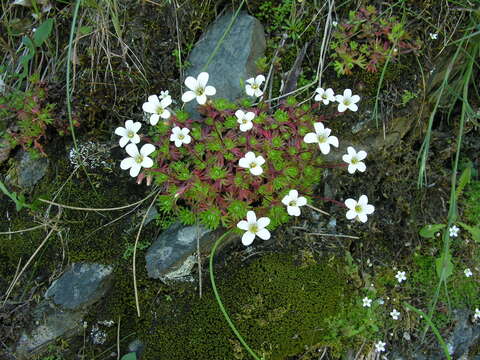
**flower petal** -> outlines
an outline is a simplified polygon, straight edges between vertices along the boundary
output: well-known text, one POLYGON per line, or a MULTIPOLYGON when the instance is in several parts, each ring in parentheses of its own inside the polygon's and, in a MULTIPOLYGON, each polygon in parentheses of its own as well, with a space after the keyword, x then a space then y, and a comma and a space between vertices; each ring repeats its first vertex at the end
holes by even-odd
POLYGON ((131 143, 127 145, 125 149, 128 155, 129 155, 133 158, 139 155, 139 151, 137 145, 131 143))
POLYGON ((348 154, 344 154, 342 157, 342 160, 345 162, 350 164, 352 159, 352 156, 348 154))
POLYGON ((192 139, 190 135, 185 135, 184 140, 183 138, 183 143, 187 144, 191 143, 191 139, 192 139))
POLYGON ((362 213, 363 214, 358 214, 357 216, 359 220, 363 223, 367 222, 368 218, 367 219, 367 215, 362 213))
POLYGON ((185 82, 184 82, 187 87, 188 88, 193 91, 196 91, 197 87, 197 79, 191 76, 188 76, 185 80, 185 82))
POLYGON ((122 170, 126 170, 131 168, 135 162, 135 160, 133 158, 129 157, 124 159, 123 159, 120 164, 120 166, 122 170))
POLYGON ((131 168, 130 169, 130 176, 135 177, 138 175, 141 169, 141 165, 135 162, 131 168))
POLYGON ((319 135, 324 133, 325 128, 322 122, 316 122, 313 124, 316 134, 318 134, 319 135))
POLYGON ((291 199, 289 195, 286 195, 286 197, 285 195, 281 201, 284 205, 288 206, 289 202, 290 204, 291 199))
POLYGON ((256 84, 261 85, 265 80, 265 79, 264 75, 260 75, 262 74, 258 75, 255 79, 255 83, 258 83, 256 84))
POLYGON ((136 134, 129 140, 133 143, 136 144, 140 143, 140 136, 137 134, 136 134))
POLYGON ((301 212, 299 207, 297 206, 288 206, 287 209, 288 214, 291 216, 300 216, 301 212))
POLYGON ((235 112, 235 116, 236 116, 238 120, 242 120, 244 118, 245 114, 243 110, 238 110, 235 112))
POLYGON ((345 97, 349 97, 349 99, 352 95, 352 93, 351 89, 345 89, 343 95, 345 97))
POLYGON ((248 246, 252 244, 254 239, 255 239, 255 234, 249 231, 248 231, 244 233, 242 237, 242 244, 246 246, 248 246))
POLYGON ((356 104, 352 103, 349 106, 348 104, 348 109, 349 109, 354 112, 356 112, 358 110, 358 106, 356 104))
POLYGON ((172 104, 172 100, 170 96, 167 97, 161 100, 160 105, 163 109, 164 109, 172 104))
POLYGON ((356 169, 357 171, 357 166, 353 164, 349 164, 348 168, 348 172, 351 174, 355 173, 356 169))
POLYGON ((209 74, 206 72, 201 72, 197 77, 197 85, 203 88, 205 88, 207 83, 208 83, 209 78, 209 74))
POLYGON ((140 122, 136 122, 134 124, 133 122, 132 128, 132 132, 133 130, 136 134, 140 129, 142 124, 140 122))
POLYGON ((215 87, 208 85, 210 86, 206 86, 204 90, 205 95, 210 96, 212 96, 216 94, 216 89, 215 87))
POLYGON ((328 139, 328 143, 333 146, 336 147, 340 146, 339 145, 339 142, 337 137, 335 136, 329 136, 328 139))
POLYGON ((289 191, 289 195, 292 199, 293 200, 297 200, 298 198, 298 191, 294 189, 293 189, 289 191))
POLYGON ((127 137, 121 137, 119 141, 120 148, 121 146, 122 148, 129 142, 129 138, 127 137))
POLYGON ((263 172, 263 171, 262 167, 257 165, 258 166, 256 166, 252 168, 250 168, 250 171, 252 175, 258 176, 262 174, 263 172))
POLYGON ((255 113, 253 112, 247 112, 245 115, 245 119, 248 121, 252 121, 255 117, 255 113))
POLYGON ((307 200, 306 198, 301 196, 302 197, 298 197, 297 202, 297 206, 303 206, 307 204, 307 200))
POLYGON ((364 213, 368 215, 373 213, 375 209, 376 208, 372 205, 371 204, 367 204, 364 208, 364 213))
POLYGON ((245 90, 246 90, 246 94, 249 96, 254 96, 255 92, 253 88, 252 89, 251 85, 246 85, 245 90))
POLYGON ((256 215, 254 211, 248 211, 247 214, 247 222, 250 224, 256 223, 257 220, 256 215))
POLYGON ((248 222, 244 220, 241 220, 241 221, 237 223, 237 227, 240 229, 247 231, 249 227, 249 226, 248 222))
POLYGON ((160 118, 161 117, 157 114, 152 114, 150 117, 150 124, 153 126, 155 126, 158 122, 160 118))
POLYGON ((128 132, 129 131, 125 128, 121 127, 117 127, 114 132, 115 134, 123 137, 127 136, 128 132))
POLYGON ((260 229, 256 234, 257 236, 263 240, 267 240, 270 239, 271 235, 269 231, 266 229, 260 229))
POLYGON ((329 153, 330 151, 330 144, 328 143, 319 143, 320 151, 325 155, 329 153))
POLYGON ((361 195, 358 201, 358 205, 359 204, 363 207, 368 204, 368 197, 365 195, 361 195))
POLYGON ((357 159, 359 160, 363 160, 367 157, 367 153, 364 151, 362 150, 358 152, 357 155, 357 159))
POLYGON ((197 103, 201 105, 204 105, 206 102, 207 98, 205 94, 201 94, 203 95, 196 96, 197 103))
POLYGON ((249 168, 250 166, 250 161, 244 157, 239 160, 239 166, 243 168, 249 168))
POLYGON ((354 103, 356 103, 360 101, 360 96, 358 95, 354 95, 351 97, 351 101, 354 103))
POLYGON ((357 201, 351 198, 347 198, 349 199, 346 199, 344 203, 345 203, 346 207, 353 210, 356 206, 357 205, 357 201))
POLYGON ((148 113, 156 113, 156 111, 159 105, 158 103, 151 102, 147 102, 142 105, 143 112, 144 111, 148 113))
POLYGON ((338 107, 338 112, 346 112, 344 111, 348 108, 341 102, 339 102, 338 107))
POLYGON ((246 153, 244 157, 248 160, 249 160, 249 162, 255 161, 256 157, 254 153, 250 151, 246 153))
POLYGON ((168 110, 164 110, 160 116, 164 119, 168 119, 171 115, 170 111, 168 110))
POLYGON ((318 135, 315 133, 309 133, 305 135, 303 140, 304 140, 305 143, 318 143, 318 135))
POLYGON ((257 225, 259 228, 263 228, 267 227, 270 223, 271 222, 270 218, 266 217, 262 217, 257 220, 257 225))
POLYGON ((193 91, 186 91, 182 96, 182 101, 185 102, 189 102, 196 98, 196 93, 193 91))
POLYGON ((365 172, 366 170, 366 166, 364 162, 359 162, 357 165, 357 170, 361 172, 365 172))
POLYGON ((255 158, 257 159, 255 160, 257 164, 261 166, 265 163, 265 158, 264 160, 263 156, 259 156, 255 158))
POLYGON ((151 144, 144 144, 140 150, 140 154, 145 157, 149 155, 155 151, 155 146, 151 144))
POLYGON ((142 167, 147 168, 151 168, 153 165, 153 161, 152 159, 148 157, 144 157, 142 162, 141 165, 142 167))
POLYGON ((354 219, 357 215, 357 213, 353 210, 348 210, 346 214, 346 218, 349 220, 350 220, 354 219))

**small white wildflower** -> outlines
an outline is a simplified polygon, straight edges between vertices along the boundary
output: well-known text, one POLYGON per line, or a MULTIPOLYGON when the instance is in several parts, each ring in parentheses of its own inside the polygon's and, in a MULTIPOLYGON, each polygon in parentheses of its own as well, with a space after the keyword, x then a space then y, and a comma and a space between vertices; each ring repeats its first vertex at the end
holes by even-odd
POLYGON ((142 107, 143 111, 153 114, 150 117, 150 124, 154 126, 157 124, 160 118, 166 119, 170 118, 171 114, 166 108, 171 105, 172 101, 169 96, 160 100, 157 95, 152 95, 148 97, 148 101, 143 104, 142 107))
POLYGON ((298 195, 298 191, 296 190, 290 190, 288 195, 287 195, 282 199, 282 203, 287 206, 287 211, 289 215, 294 216, 300 216, 301 212, 300 210, 300 206, 304 206, 307 202, 306 198, 304 197, 299 197, 298 195))
POLYGON ((475 309, 474 319, 475 321, 480 320, 480 309, 478 308, 475 309))
POLYGON ((253 124, 252 120, 255 118, 255 114, 253 112, 249 112, 245 113, 243 110, 238 110, 235 112, 236 118, 237 116, 237 121, 240 125, 240 129, 243 133, 253 128, 253 124))
POLYGON ((332 25, 333 27, 337 27, 338 26, 338 22, 334 20, 333 22, 332 20, 332 25))
POLYGON ((162 99, 171 98, 170 94, 169 96, 169 91, 167 90, 165 91, 161 91, 160 94, 159 98, 162 99))
POLYGON ((327 105, 331 102, 335 102, 335 97, 333 89, 329 88, 325 90, 326 89, 321 88, 317 88, 315 91, 317 94, 314 99, 316 101, 322 101, 324 105, 327 105))
POLYGON ((259 97, 263 95, 263 92, 260 88, 261 84, 265 81, 265 77, 263 75, 259 75, 255 77, 257 78, 250 78, 246 80, 246 84, 245 88, 247 96, 252 96, 259 97))
POLYGON ((247 221, 243 220, 237 223, 237 227, 242 230, 246 231, 242 237, 242 244, 246 246, 251 245, 256 236, 257 236, 264 240, 268 240, 271 235, 269 231, 265 228, 270 224, 270 219, 267 217, 262 217, 257 220, 256 215, 254 211, 247 211, 247 221))
POLYGON ((127 120, 125 123, 125 127, 117 127, 115 130, 115 134, 121 136, 119 143, 120 147, 124 147, 130 142, 136 144, 140 143, 140 138, 137 133, 141 127, 141 122, 134 122, 131 120, 127 120))
POLYGON ((338 138, 334 136, 330 136, 331 129, 324 127, 323 123, 317 122, 312 125, 314 125, 315 133, 311 132, 312 133, 307 133, 304 137, 304 143, 318 143, 322 154, 328 154, 330 151, 330 145, 335 146, 333 147, 338 147, 338 138))
POLYGON ((338 105, 338 110, 339 112, 343 112, 348 109, 355 112, 358 110, 358 106, 355 104, 360 101, 360 97, 357 95, 353 95, 352 97, 352 93, 351 89, 345 89, 343 95, 336 95, 336 100, 339 104, 338 105))
POLYGON ((362 301, 363 301, 363 307, 370 307, 372 302, 372 299, 369 299, 368 297, 364 297, 362 301))
POLYGON ((377 341, 379 342, 375 343, 375 352, 383 352, 385 351, 385 347, 386 343, 381 341, 377 341))
POLYGON ((380 305, 384 305, 385 302, 384 301, 382 298, 379 298, 377 301, 378 304, 380 305))
POLYGON ((347 219, 351 220, 356 219, 363 223, 367 222, 367 216, 373 213, 375 209, 373 205, 368 204, 368 197, 365 195, 361 195, 358 201, 350 198, 345 200, 345 206, 349 209, 346 214, 347 219))
POLYGON ((210 75, 206 72, 201 72, 196 79, 194 77, 190 76, 185 79, 185 84, 190 90, 185 92, 182 96, 182 102, 188 102, 196 98, 196 101, 201 105, 205 104, 208 96, 212 96, 216 94, 216 89, 212 86, 206 86, 210 75))
POLYGON ((172 133, 170 137, 170 141, 175 142, 175 146, 178 147, 182 146, 182 144, 189 144, 191 141, 191 136, 187 134, 191 131, 187 128, 181 128, 177 126, 172 129, 172 133))
POLYGON ((453 226, 449 228, 449 233, 450 237, 457 237, 460 230, 457 226, 453 225, 453 226))
POLYGON ((472 276, 473 274, 470 268, 468 268, 464 270, 464 273, 467 278, 472 276))
POLYGON ((130 176, 135 177, 138 175, 142 167, 145 168, 149 168, 153 166, 153 160, 147 156, 155 151, 155 147, 151 144, 144 144, 139 152, 136 144, 131 143, 125 147, 127 154, 131 156, 122 160, 120 165, 121 169, 126 170, 130 169, 130 176))
POLYGON ((390 313, 391 317, 395 320, 398 320, 400 315, 400 312, 395 309, 393 309, 390 313))
POLYGON ((358 152, 356 152, 356 151, 353 147, 349 146, 347 149, 347 154, 344 154, 342 158, 345 162, 349 164, 348 167, 348 171, 351 175, 352 174, 356 171, 364 172, 366 169, 365 163, 361 160, 363 160, 366 158, 367 154, 366 152, 362 150, 358 152))
POLYGON ((401 282, 406 280, 406 272, 404 271, 398 271, 396 275, 395 276, 395 277, 400 284, 401 282))
POLYGON ((239 160, 239 165, 240 167, 249 169, 250 173, 257 176, 262 174, 263 170, 261 166, 265 163, 265 159, 261 156, 257 156, 252 152, 247 152, 244 157, 239 160))
POLYGON ((433 40, 437 40, 438 38, 438 34, 436 33, 429 33, 430 38, 433 40))

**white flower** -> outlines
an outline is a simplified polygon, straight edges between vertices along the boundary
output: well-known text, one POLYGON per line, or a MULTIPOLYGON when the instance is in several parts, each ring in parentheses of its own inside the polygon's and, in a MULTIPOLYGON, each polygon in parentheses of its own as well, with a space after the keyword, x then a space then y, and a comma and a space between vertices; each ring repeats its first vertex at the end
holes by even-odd
POLYGON ((147 156, 155 151, 155 147, 151 144, 144 144, 139 152, 137 145, 132 143, 127 145, 125 149, 126 149, 127 154, 131 156, 122 160, 120 165, 121 169, 126 170, 130 169, 130 176, 135 177, 138 175, 142 167, 145 168, 149 168, 153 166, 153 160, 147 156))
POLYGON ((429 33, 430 38, 433 40, 439 39, 438 38, 438 34, 436 33, 429 33))
POLYGON ((261 84, 265 81, 265 77, 263 75, 259 75, 255 78, 251 78, 246 80, 246 93, 248 96, 252 96, 259 97, 263 95, 263 91, 261 90, 260 89, 261 84))
POLYGON ((141 127, 141 122, 134 122, 131 120, 127 120, 125 123, 125 127, 117 127, 115 130, 115 134, 121 136, 120 141, 119 139, 119 144, 122 148, 129 142, 136 144, 140 143, 140 138, 137 133, 141 127))
POLYGON ((375 209, 373 205, 368 204, 368 199, 366 195, 361 195, 358 201, 350 198, 345 200, 345 206, 349 209, 346 214, 346 218, 350 220, 352 219, 356 219, 363 223, 367 222, 367 216, 373 213, 375 209))
POLYGON ((361 98, 357 95, 353 95, 352 97, 352 93, 351 89, 345 89, 343 95, 336 95, 336 100, 339 104, 338 106, 338 110, 339 112, 343 112, 347 109, 348 109, 355 112, 358 110, 358 106, 356 104, 360 99, 361 98))
POLYGON ((366 297, 362 299, 363 303, 363 307, 370 307, 372 302, 372 300, 367 297, 366 297))
POLYGON ((161 91, 160 94, 159 98, 162 99, 171 98, 170 94, 169 96, 169 91, 167 90, 165 91, 161 91))
POLYGON ((355 149, 353 147, 349 146, 347 149, 347 154, 344 154, 342 158, 345 162, 349 164, 348 167, 348 172, 351 174, 355 173, 356 170, 363 172, 366 170, 366 166, 365 166, 364 162, 360 161, 366 158, 367 154, 366 152, 362 150, 357 153, 355 149))
POLYGON ((175 142, 175 146, 178 147, 182 146, 182 144, 189 144, 191 141, 191 136, 187 134, 191 131, 187 128, 181 128, 177 126, 176 126, 172 129, 172 133, 169 140, 175 142))
POLYGON ((300 210, 300 206, 304 206, 307 202, 306 198, 304 197, 299 197, 298 195, 298 191, 296 190, 290 190, 288 195, 287 195, 282 199, 282 203, 287 206, 287 211, 289 215, 294 216, 300 216, 301 212, 300 210))
POLYGON ((390 313, 391 317, 395 320, 398 320, 400 315, 400 312, 395 309, 393 309, 390 313))
POLYGON ((383 352, 385 351, 385 347, 386 343, 381 341, 378 341, 375 345, 375 352, 383 352))
POLYGON ((464 273, 466 277, 471 277, 473 274, 471 270, 471 269, 468 268, 464 270, 464 273))
POLYGON ((309 133, 304 136, 304 142, 309 143, 318 143, 322 154, 328 154, 330 151, 330 145, 335 146, 333 147, 338 147, 338 138, 334 136, 330 136, 331 129, 324 127, 323 123, 317 121, 314 125, 315 133, 309 133))
POLYGON ((206 86, 210 75, 206 72, 201 72, 196 79, 194 77, 190 76, 185 79, 185 85, 191 90, 185 92, 182 96, 182 102, 188 102, 196 98, 196 101, 201 105, 205 104, 208 96, 212 96, 216 94, 216 89, 212 86, 206 86))
POLYGON ((457 237, 460 230, 457 226, 453 225, 453 226, 449 228, 449 233, 450 237, 457 237))
POLYGON ((474 320, 479 320, 480 318, 480 309, 477 308, 475 309, 474 320))
POLYGON ((265 229, 270 223, 270 219, 267 217, 262 217, 257 220, 256 215, 254 211, 247 211, 247 221, 243 220, 238 222, 237 227, 241 229, 246 231, 242 237, 242 244, 246 246, 251 245, 256 236, 257 236, 264 240, 268 240, 271 236, 269 230, 265 229))
POLYGON ((244 157, 239 160, 239 166, 243 168, 248 168, 253 175, 260 175, 264 172, 261 166, 265 163, 265 159, 261 156, 256 157, 254 153, 252 152, 247 152, 244 157))
POLYGON ((148 102, 144 103, 142 106, 143 111, 153 114, 150 117, 150 125, 155 125, 159 122, 160 117, 164 119, 168 119, 171 115, 170 111, 166 109, 172 102, 170 97, 163 98, 161 101, 156 95, 152 95, 148 97, 148 102))
POLYGON ((405 271, 398 271, 396 275, 395 276, 398 282, 401 283, 401 282, 406 280, 406 275, 405 271))
POLYGON ((332 20, 332 25, 333 27, 337 27, 338 26, 338 22, 334 20, 333 22, 332 20))
POLYGON ((246 113, 242 110, 238 110, 235 112, 236 118, 237 116, 237 121, 240 125, 240 131, 245 132, 253 128, 253 124, 252 120, 255 118, 255 114, 252 112, 248 112, 246 113))
POLYGON ((329 88, 325 90, 322 88, 317 88, 315 91, 317 94, 314 99, 316 101, 322 101, 324 105, 328 105, 330 101, 331 102, 335 102, 335 96, 333 90, 334 89, 329 88))

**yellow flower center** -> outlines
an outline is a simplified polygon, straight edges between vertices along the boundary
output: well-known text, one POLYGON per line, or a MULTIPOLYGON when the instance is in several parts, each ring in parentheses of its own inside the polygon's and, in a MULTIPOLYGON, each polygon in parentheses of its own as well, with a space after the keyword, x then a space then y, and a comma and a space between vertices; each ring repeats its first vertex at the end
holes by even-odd
POLYGON ((242 123, 245 124, 247 123, 247 120, 246 119, 242 119, 242 123))
POLYGON ((319 135, 318 137, 318 141, 319 143, 323 143, 327 142, 327 137, 324 135, 319 135))
POLYGON ((252 89, 256 90, 256 88, 257 90, 259 86, 258 85, 254 83, 254 84, 251 85, 252 89))
POLYGON ((357 204, 354 209, 355 209, 355 212, 360 213, 362 212, 362 206, 357 204))
POLYGON ((293 200, 289 202, 289 206, 297 206, 297 205, 296 201, 293 200))
POLYGON ((200 96, 204 94, 204 88, 200 87, 198 87, 195 92, 197 96, 200 96))
POLYGON ((136 163, 142 164, 141 163, 143 162, 144 158, 142 155, 137 155, 135 158, 136 163))
POLYGON ((348 99, 344 99, 343 103, 346 107, 347 106, 351 104, 351 101, 348 99))
POLYGON ((158 106, 156 110, 156 113, 160 115, 161 114, 165 111, 164 110, 161 106, 158 106))
POLYGON ((129 138, 133 138, 135 134, 132 130, 129 130, 127 133, 127 137, 129 138))
POLYGON ((354 164, 358 164, 359 162, 360 161, 356 158, 354 156, 351 160, 351 163, 354 164))
POLYGON ((250 168, 253 168, 257 166, 258 165, 254 162, 253 161, 250 165, 250 168))
POLYGON ((324 93, 322 96, 323 99, 327 99, 327 95, 324 93))
POLYGON ((178 137, 178 139, 182 140, 186 137, 182 134, 180 134, 178 137))
POLYGON ((252 224, 250 225, 249 226, 249 231, 253 233, 257 233, 258 231, 259 230, 257 225, 256 224, 252 224))

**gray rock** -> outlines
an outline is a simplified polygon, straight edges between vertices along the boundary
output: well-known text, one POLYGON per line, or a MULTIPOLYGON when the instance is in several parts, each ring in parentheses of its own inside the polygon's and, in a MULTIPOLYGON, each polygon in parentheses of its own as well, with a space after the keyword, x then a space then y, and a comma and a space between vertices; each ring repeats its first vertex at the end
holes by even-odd
POLYGON ((23 152, 20 162, 18 170, 18 185, 23 188, 29 188, 35 185, 43 178, 47 171, 49 162, 46 157, 33 157, 27 152, 23 152))
POLYGON ((76 263, 72 265, 71 269, 66 272, 52 284, 45 294, 45 298, 51 298, 55 304, 67 309, 74 310, 86 307, 98 301, 106 292, 110 283, 113 267, 99 264, 76 263))
MULTIPOLYGON (((244 89, 240 83, 257 74, 256 60, 264 55, 266 44, 263 27, 259 21, 245 12, 240 12, 215 54, 215 49, 232 20, 234 13, 229 12, 216 20, 198 42, 190 54, 187 61, 192 65, 187 70, 186 75, 196 77, 200 72, 205 71, 210 75, 208 84, 214 86, 217 91, 215 97, 222 97, 233 101, 244 95, 244 89)), ((195 110, 198 105, 195 100, 186 104, 186 109, 194 118, 199 116, 195 110)))
POLYGON ((197 249, 197 232, 202 247, 211 242, 211 237, 207 235, 211 233, 211 231, 200 226, 184 226, 177 222, 161 233, 148 250, 146 256, 146 266, 149 277, 157 279, 168 280, 181 278, 189 275, 196 261, 193 254, 197 249))
POLYGON ((82 319, 84 315, 84 311, 76 312, 66 311, 57 308, 47 300, 38 305, 34 312, 34 322, 35 326, 31 332, 23 332, 17 344, 16 351, 17 358, 22 359, 28 359, 31 355, 40 351, 46 346, 60 337, 65 337, 72 336, 79 333, 82 329, 82 319))

